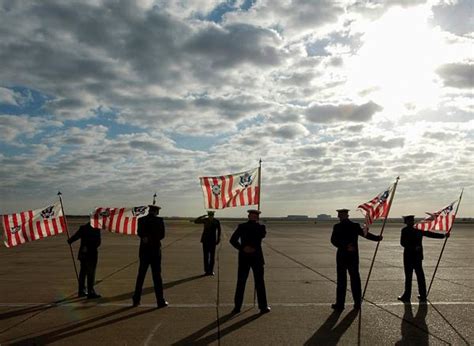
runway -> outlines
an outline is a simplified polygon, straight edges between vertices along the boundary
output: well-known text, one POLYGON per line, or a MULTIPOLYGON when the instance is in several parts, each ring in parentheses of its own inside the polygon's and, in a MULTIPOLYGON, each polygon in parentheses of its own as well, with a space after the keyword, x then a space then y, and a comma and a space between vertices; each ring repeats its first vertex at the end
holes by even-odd
MULTIPOLYGON (((0 248, 0 344, 108 344, 128 345, 169 344, 276 345, 358 344, 362 345, 413 344, 443 344, 466 345, 474 342, 474 281, 473 224, 456 224, 447 245, 430 294, 428 304, 417 304, 417 285, 414 277, 412 304, 402 304, 395 299, 403 290, 404 280, 401 247, 399 243, 401 224, 389 223, 385 230, 361 312, 352 310, 352 297, 348 290, 345 311, 335 314, 330 307, 335 298, 335 249, 329 242, 333 222, 266 222, 268 235, 263 246, 266 261, 265 272, 268 299, 272 312, 261 316, 253 305, 253 282, 250 274, 243 313, 231 315, 236 280, 237 253, 227 241, 235 227, 236 221, 223 221, 223 239, 218 249, 214 277, 203 277, 201 246, 199 242, 202 227, 183 220, 166 220, 167 233, 163 246, 163 275, 165 295, 171 306, 156 310, 150 271, 145 282, 141 307, 131 308, 131 301, 138 265, 138 238, 104 232, 99 255, 96 290, 104 297, 98 300, 76 299, 77 284, 65 234, 9 249, 0 248)), ((444 240, 424 239, 426 281, 429 283, 444 240)), ((364 286, 376 243, 360 238, 360 273, 364 286)), ((85 219, 69 218, 70 231, 74 232, 85 219)), ((371 231, 378 234, 381 224, 376 224, 371 231)))

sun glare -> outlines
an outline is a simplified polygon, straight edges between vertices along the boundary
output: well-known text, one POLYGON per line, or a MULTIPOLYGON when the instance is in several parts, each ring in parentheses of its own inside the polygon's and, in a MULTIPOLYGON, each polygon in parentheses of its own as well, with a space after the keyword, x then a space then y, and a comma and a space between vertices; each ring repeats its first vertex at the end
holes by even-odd
POLYGON ((436 104, 440 88, 435 72, 436 68, 446 59, 443 41, 436 29, 429 26, 428 21, 430 13, 427 8, 423 6, 409 9, 393 8, 377 21, 368 25, 363 36, 363 45, 356 56, 350 61, 349 84, 352 91, 368 95, 392 114, 410 109, 432 106, 436 104))

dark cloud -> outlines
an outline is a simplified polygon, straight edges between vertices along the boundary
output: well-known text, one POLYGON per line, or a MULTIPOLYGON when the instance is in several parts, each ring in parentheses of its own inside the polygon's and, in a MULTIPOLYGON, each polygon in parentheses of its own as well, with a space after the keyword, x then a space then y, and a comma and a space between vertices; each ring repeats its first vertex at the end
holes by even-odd
POLYGON ((361 105, 350 104, 332 105, 313 104, 305 110, 306 119, 311 122, 322 123, 341 121, 364 122, 370 120, 375 113, 382 110, 384 108, 371 101, 361 105))
POLYGON ((474 88, 474 64, 451 63, 453 64, 446 64, 438 68, 437 72, 443 79, 445 85, 450 87, 461 88, 474 88))
POLYGON ((472 0, 457 0, 459 1, 446 2, 442 2, 432 8, 433 14, 433 24, 441 26, 442 29, 458 35, 465 35, 473 32, 474 28, 474 12, 472 0))

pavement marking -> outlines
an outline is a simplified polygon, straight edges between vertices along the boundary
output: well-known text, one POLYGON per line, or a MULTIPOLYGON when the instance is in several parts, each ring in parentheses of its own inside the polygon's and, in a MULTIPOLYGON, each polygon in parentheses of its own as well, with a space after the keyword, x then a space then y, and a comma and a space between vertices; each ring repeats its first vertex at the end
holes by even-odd
POLYGON ((144 343, 145 346, 148 346, 150 343, 156 332, 161 325, 162 324, 161 322, 157 324, 150 333, 144 343))
MULTIPOLYGON (((87 305, 83 303, 73 302, 75 303, 60 303, 56 304, 48 303, 0 303, 0 307, 42 307, 46 308, 51 307, 78 307, 91 306, 91 304, 87 305)), ((234 303, 220 303, 217 305, 214 303, 192 304, 181 303, 173 304, 172 303, 165 309, 174 308, 207 308, 226 307, 233 307, 234 303)), ((312 302, 302 303, 281 302, 279 303, 271 303, 270 306, 287 307, 313 307, 331 306, 333 303, 310 303, 312 302)), ((401 302, 367 302, 365 306, 375 305, 380 306, 404 306, 405 304, 401 302)), ((458 301, 460 302, 430 302, 430 304, 440 305, 444 305, 448 306, 451 305, 455 306, 460 305, 474 305, 474 302, 463 301, 465 302, 458 301)), ((92 306, 97 307, 125 307, 132 305, 129 303, 99 303, 92 306)), ((156 303, 150 304, 140 304, 139 308, 145 308, 156 307, 156 303)), ((243 306, 252 307, 254 303, 249 303, 247 304, 243 304, 243 306)), ((415 302, 410 304, 414 306, 421 304, 415 302)), ((351 307, 350 303, 347 307, 351 307)))

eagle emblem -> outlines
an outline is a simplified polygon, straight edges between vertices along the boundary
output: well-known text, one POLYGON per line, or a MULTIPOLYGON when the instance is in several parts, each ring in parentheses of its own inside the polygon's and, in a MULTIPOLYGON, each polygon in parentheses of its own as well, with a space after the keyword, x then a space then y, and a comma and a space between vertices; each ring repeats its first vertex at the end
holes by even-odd
POLYGON ((246 172, 241 176, 240 177, 239 185, 245 188, 249 186, 253 183, 253 179, 252 175, 246 172))
POLYGON ((132 210, 132 215, 136 217, 141 215, 145 215, 148 208, 147 206, 140 206, 138 207, 134 207, 132 210))
POLYGON ((53 209, 54 209, 54 206, 50 206, 41 211, 41 217, 44 219, 49 219, 53 217, 55 213, 53 209))
POLYGON ((217 196, 221 194, 221 186, 217 184, 216 184, 212 186, 212 193, 217 196))

